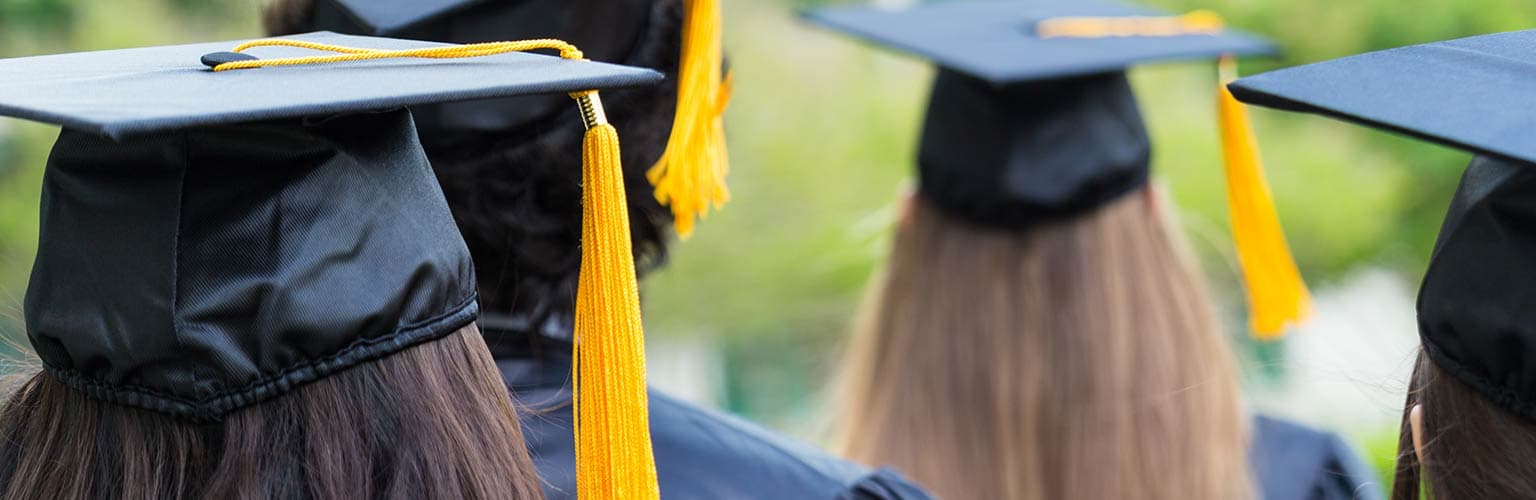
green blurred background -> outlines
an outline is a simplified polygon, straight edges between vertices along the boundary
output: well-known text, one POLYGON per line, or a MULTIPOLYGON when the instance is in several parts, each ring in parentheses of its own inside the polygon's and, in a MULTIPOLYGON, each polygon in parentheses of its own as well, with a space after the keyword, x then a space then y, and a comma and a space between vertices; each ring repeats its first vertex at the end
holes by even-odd
MULTIPOLYGON (((734 201, 676 249, 670 268, 646 280, 647 331, 672 357, 709 358, 697 368, 671 374, 693 390, 695 396, 811 439, 821 436, 824 397, 863 287, 886 251, 895 201, 908 181, 931 68, 924 63, 836 37, 798 22, 793 10, 819 4, 855 3, 805 0, 726 0, 728 49, 737 75, 738 93, 729 117, 734 201)), ((1402 284, 1381 301, 1410 301, 1412 285, 1422 271, 1442 214, 1468 155, 1314 117, 1255 111, 1270 180, 1294 250, 1321 303, 1329 301, 1329 288, 1347 289, 1365 268, 1402 284)), ((1257 346, 1244 337, 1241 293, 1228 240, 1213 107, 1214 65, 1194 63, 1145 67, 1132 73, 1157 145, 1155 171, 1173 195, 1238 342, 1249 392, 1256 401, 1311 385, 1289 381, 1290 372, 1310 365, 1284 344, 1257 346)), ((1276 39, 1286 52, 1276 59, 1244 61, 1244 74, 1372 50, 1492 32, 1536 27, 1536 13, 1527 0, 1146 0, 1168 10, 1214 9, 1235 25, 1276 39)), ((0 0, 0 55, 5 57, 258 36, 259 0, 0 0)), ((36 242, 40 170, 56 129, 0 118, 0 315, 20 319, 20 304, 36 242)), ((1394 432, 1390 403, 1366 401, 1381 418, 1352 419, 1341 428, 1380 465, 1391 461, 1394 432)), ((1411 318, 1393 317, 1380 324, 1409 325, 1386 334, 1411 345, 1411 318)), ((1320 314, 1380 301, 1343 294, 1338 308, 1320 307, 1320 314)), ((1402 381, 1345 380, 1392 393, 1402 381)), ((1285 408, 1306 404, 1306 394, 1268 399, 1285 408)), ((1355 331, 1303 331, 1300 336, 1349 336, 1355 331)), ((1339 348, 1326 353, 1345 360, 1358 355, 1339 348)), ((18 332, 15 320, 0 323, 11 334, 18 332)), ((1331 409, 1291 413, 1327 416, 1331 409)), ((1324 351, 1338 341, 1322 340, 1324 351)))

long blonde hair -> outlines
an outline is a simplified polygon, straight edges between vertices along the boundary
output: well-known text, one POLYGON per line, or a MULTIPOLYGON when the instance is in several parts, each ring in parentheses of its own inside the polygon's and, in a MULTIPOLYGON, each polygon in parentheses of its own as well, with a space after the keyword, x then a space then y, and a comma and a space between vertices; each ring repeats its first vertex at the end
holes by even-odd
POLYGON ((867 301, 850 354, 840 425, 842 452, 865 463, 895 466, 945 499, 1230 499, 1251 497, 1244 422, 1233 360, 1204 287, 1168 226, 1150 205, 1146 188, 1082 217, 1025 231, 1010 232, 978 228, 947 217, 919 198, 898 232, 892 259, 867 301))

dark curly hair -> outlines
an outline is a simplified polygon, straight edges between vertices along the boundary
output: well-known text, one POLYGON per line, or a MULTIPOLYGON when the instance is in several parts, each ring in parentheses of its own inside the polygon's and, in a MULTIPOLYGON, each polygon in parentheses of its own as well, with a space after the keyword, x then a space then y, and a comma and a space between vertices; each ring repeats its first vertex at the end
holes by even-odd
MULTIPOLYGON (((490 132, 440 129, 423 125, 420 135, 452 210, 476 263, 483 309, 497 321, 482 321, 487 329, 513 330, 558 338, 570 337, 580 257, 581 207, 581 144, 585 129, 571 105, 507 130, 490 132)), ((627 56, 614 62, 657 70, 669 76, 663 84, 647 88, 603 92, 607 113, 623 138, 623 163, 637 269, 643 274, 665 264, 672 220, 670 212, 656 200, 645 173, 663 153, 669 137, 674 114, 683 12, 681 0, 655 0, 637 41, 627 56)), ((264 17, 269 33, 286 34, 312 30, 314 0, 279 0, 268 7, 264 17)))

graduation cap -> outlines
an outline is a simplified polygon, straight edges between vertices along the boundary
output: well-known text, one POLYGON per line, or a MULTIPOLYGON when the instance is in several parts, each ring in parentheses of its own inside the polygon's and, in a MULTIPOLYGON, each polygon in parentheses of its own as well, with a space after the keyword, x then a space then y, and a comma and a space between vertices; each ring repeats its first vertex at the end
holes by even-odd
MULTIPOLYGON (((653 0, 316 0, 310 28, 357 34, 385 35, 454 43, 472 43, 514 39, 555 38, 572 41, 598 60, 623 60, 632 54, 652 21, 653 0), (589 15, 596 10, 604 13, 599 19, 589 15)), ((660 201, 672 209, 676 231, 685 238, 691 234, 696 219, 723 205, 730 198, 724 182, 729 170, 722 116, 730 98, 731 84, 723 69, 721 0, 683 0, 682 50, 678 71, 678 105, 667 149, 648 174, 660 201)), ((439 130, 502 131, 549 115, 558 103, 538 96, 465 103, 451 103, 414 109, 426 137, 439 130)))
POLYGON ((643 496, 656 490, 646 419, 642 335, 616 134, 603 115, 595 90, 654 84, 661 76, 653 71, 584 61, 576 48, 553 40, 464 46, 314 33, 290 38, 121 50, 0 60, 0 114, 64 126, 45 171, 39 249, 24 304, 29 338, 52 377, 89 396, 198 422, 211 421, 339 371, 446 335, 474 321, 477 311, 472 261, 433 176, 405 106, 478 98, 561 92, 577 98, 589 129, 584 146, 582 268, 575 327, 581 371, 578 399, 583 457, 605 465, 583 481, 600 485, 584 492, 601 498, 614 487, 643 496), (559 50, 561 58, 518 52, 538 49, 559 50))
MULTIPOLYGON (((920 193, 937 208, 960 219, 991 227, 1018 230, 1086 213, 1144 185, 1149 175, 1151 145, 1125 70, 1134 65, 1164 61, 1222 59, 1223 73, 1234 73, 1232 56, 1271 53, 1275 47, 1261 38, 1227 28, 1220 16, 1204 10, 1177 16, 1124 4, 1089 1, 1044 0, 1031 2, 1005 1, 946 2, 899 9, 835 7, 809 11, 806 18, 820 25, 933 61, 939 69, 932 91, 918 158, 920 193)), ((1274 337, 1309 314, 1310 299, 1285 242, 1262 171, 1245 111, 1222 89, 1218 91, 1219 116, 1225 153, 1230 215, 1249 298, 1252 330, 1262 338, 1274 337)))
POLYGON ((1536 60, 1535 30, 1475 37, 1388 50, 1277 71, 1239 80, 1230 85, 1238 99, 1258 105, 1325 115, 1475 152, 1447 212, 1417 302, 1419 330, 1425 352, 1438 366, 1495 403, 1526 418, 1536 419, 1536 298, 1536 152, 1536 60))

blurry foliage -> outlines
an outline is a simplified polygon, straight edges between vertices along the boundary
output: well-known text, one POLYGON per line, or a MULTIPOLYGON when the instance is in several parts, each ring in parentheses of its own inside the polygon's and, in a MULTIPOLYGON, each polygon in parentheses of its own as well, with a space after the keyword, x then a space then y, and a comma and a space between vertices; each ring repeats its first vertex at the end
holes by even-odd
MULTIPOLYGON (((803 398, 824 376, 805 377, 801 370, 832 366, 863 288, 888 249, 887 230, 904 183, 909 181, 931 69, 925 62, 798 23, 792 11, 800 7, 872 1, 811 0, 727 1, 728 48, 732 51, 740 87, 729 119, 735 200, 677 249, 671 268, 646 282, 648 322, 654 335, 721 335, 734 337, 732 362, 759 364, 779 355, 779 382, 752 381, 757 390, 778 390, 792 396, 732 395, 739 408, 806 428, 816 427, 793 419, 812 414, 818 400, 803 398), (762 401, 795 402, 790 408, 764 409, 762 401), (821 350, 788 350, 772 347, 797 343, 821 350)), ((1317 288, 1344 278, 1361 266, 1385 266, 1416 280, 1424 266, 1446 206, 1469 155, 1321 117, 1254 110, 1270 181, 1293 249, 1309 282, 1317 288)), ((1536 14, 1524 0, 1439 1, 1435 0, 1217 0, 1151 0, 1156 6, 1175 11, 1209 7, 1225 15, 1234 26, 1273 38, 1286 50, 1280 58, 1244 60, 1245 74, 1384 48, 1536 26, 1536 14)), ((1170 191, 1236 338, 1244 339, 1243 295, 1228 234, 1220 151, 1214 122, 1215 72, 1210 63, 1148 65, 1132 72, 1157 147, 1153 166, 1162 184, 1170 191)), ((1277 349, 1244 343, 1251 376, 1263 379, 1279 375, 1253 366, 1279 366, 1277 349)), ((761 378, 771 371, 737 367, 728 376, 761 378)), ((904 0, 879 0, 883 4, 912 3, 904 0)))
POLYGON ((0 0, 0 23, 13 29, 29 28, 33 30, 50 29, 57 29, 68 25, 73 13, 73 2, 66 0, 0 0))
MULTIPOLYGON (((251 37, 257 34, 259 0, 117 0, 105 1, 67 0, 0 0, 0 57, 9 57, 251 37)), ((39 197, 43 166, 58 129, 52 127, 0 117, 0 321, 20 319, 20 304, 37 242, 39 197)), ((13 331, 6 325, 0 331, 13 331)))

